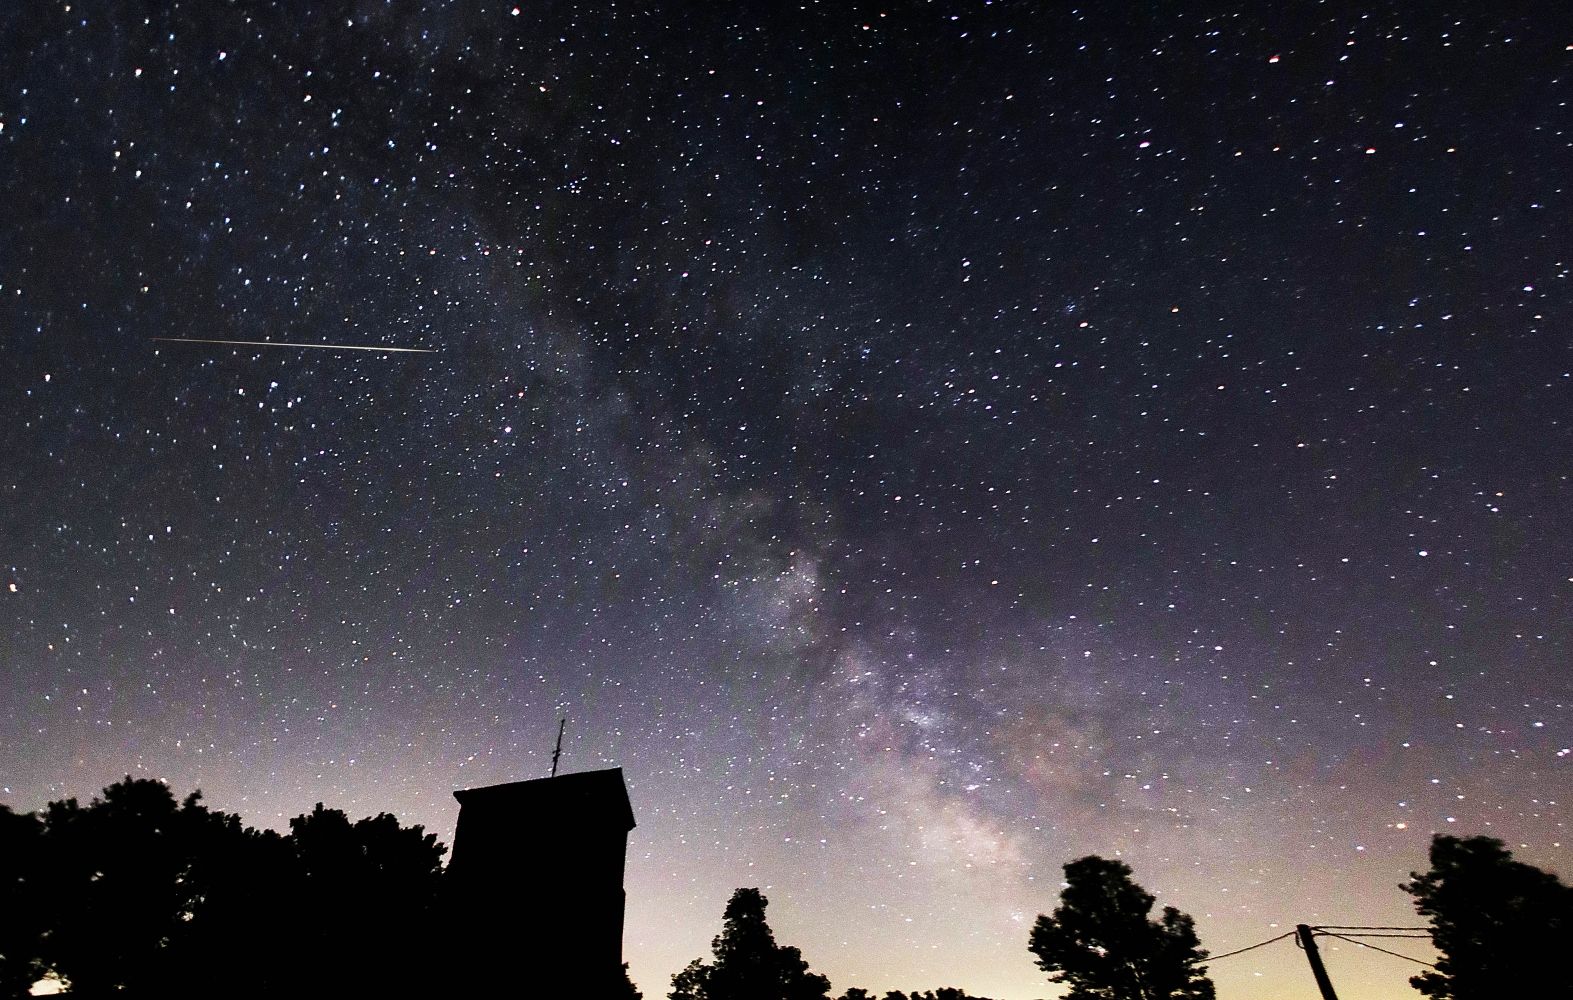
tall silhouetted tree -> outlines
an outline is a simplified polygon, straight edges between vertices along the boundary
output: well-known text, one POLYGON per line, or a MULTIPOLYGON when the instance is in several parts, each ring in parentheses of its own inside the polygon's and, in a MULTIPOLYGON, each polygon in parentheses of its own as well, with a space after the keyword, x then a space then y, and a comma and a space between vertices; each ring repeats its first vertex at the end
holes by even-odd
POLYGON ((348 983, 371 992, 409 993, 430 968, 445 847, 418 826, 403 828, 392 815, 384 814, 351 823, 342 811, 326 809, 319 802, 312 813, 292 819, 289 840, 293 848, 294 880, 288 887, 294 896, 294 953, 300 981, 327 991, 348 983))
POLYGON ((48 970, 43 957, 43 937, 47 927, 45 908, 48 902, 37 860, 41 853, 43 825, 34 815, 17 813, 0 804, 0 998, 7 1000, 27 995, 31 986, 48 970))
POLYGON ((1481 836, 1466 838, 1436 835, 1430 847, 1430 871, 1416 874, 1400 887, 1413 896, 1418 913, 1431 919, 1432 942, 1442 954, 1435 971, 1414 976, 1409 982, 1421 993, 1449 1000, 1490 1000, 1508 995, 1528 983, 1540 984, 1527 993, 1542 997, 1571 997, 1573 993, 1564 951, 1573 932, 1573 889, 1561 883, 1554 875, 1514 859, 1501 840, 1481 836))
POLYGON ((192 875, 200 878, 199 897, 183 934, 185 981, 208 984, 214 992, 263 994, 296 992, 294 951, 300 926, 299 901, 293 889, 295 871, 291 843, 277 832, 244 828, 238 816, 212 811, 197 831, 207 845, 201 870, 192 875))
POLYGON ((738 888, 725 909, 723 932, 712 941, 713 963, 696 960, 674 976, 670 1000, 828 1000, 829 982, 827 977, 810 972, 798 948, 777 945, 764 916, 768 901, 757 888, 738 888))
POLYGON ((444 847, 418 827, 402 827, 388 814, 351 823, 341 812, 321 808, 293 821, 289 836, 244 828, 236 816, 206 808, 195 792, 179 803, 163 783, 127 777, 84 806, 73 798, 48 804, 40 819, 0 808, 0 998, 19 996, 45 972, 61 976, 74 996, 166 996, 198 983, 203 994, 241 995, 340 996, 350 989, 399 996, 427 992, 444 970, 434 920, 444 847))
POLYGON ((629 963, 624 963, 622 967, 622 979, 616 989, 615 1000, 642 1000, 642 994, 633 982, 629 974, 629 963))
POLYGON ((195 794, 179 805, 168 788, 158 781, 126 778, 83 807, 74 799, 50 803, 45 812, 41 863, 45 874, 51 922, 45 948, 48 964, 70 982, 77 994, 149 994, 184 977, 182 951, 194 916, 202 901, 204 846, 196 831, 209 817, 195 794))
POLYGON ((1148 919, 1155 899, 1132 880, 1130 867, 1121 862, 1090 855, 1064 865, 1066 884, 1053 916, 1039 915, 1030 936, 1029 949, 1052 981, 1070 986, 1066 1000, 1213 1000, 1214 988, 1200 962, 1207 954, 1200 946, 1191 918, 1172 907, 1163 908, 1161 921, 1148 919))

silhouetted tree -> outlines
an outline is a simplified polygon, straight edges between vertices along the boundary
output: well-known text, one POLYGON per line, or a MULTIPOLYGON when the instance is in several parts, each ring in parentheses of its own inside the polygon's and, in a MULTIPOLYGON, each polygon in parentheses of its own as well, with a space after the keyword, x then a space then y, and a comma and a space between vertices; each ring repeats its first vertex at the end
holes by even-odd
POLYGON ((1029 948, 1052 982, 1070 985, 1066 1000, 1213 1000, 1214 986, 1199 963, 1208 953, 1199 946, 1192 919, 1171 906, 1164 908, 1160 922, 1148 918, 1155 899, 1131 879, 1131 869, 1123 863, 1091 855, 1065 864, 1066 886, 1053 916, 1039 915, 1030 935, 1029 948))
POLYGON ((199 897, 184 932, 184 981, 209 985, 214 992, 272 994, 296 993, 294 949, 300 926, 299 901, 294 890, 293 846, 280 833, 244 828, 238 816, 213 811, 199 830, 208 847, 200 874, 199 897))
POLYGON ((41 854, 43 825, 35 815, 14 813, 8 806, 0 805, 0 997, 6 1000, 27 995, 31 986, 48 971, 43 956, 43 938, 47 925, 45 910, 47 899, 37 861, 41 854))
POLYGON ((70 982, 73 993, 90 996, 105 993, 150 994, 185 975, 182 951, 203 896, 204 847, 197 830, 209 817, 195 794, 180 805, 162 782, 126 777, 83 808, 74 798, 49 804, 45 811, 41 860, 47 887, 50 926, 44 955, 47 964, 70 982))
POLYGON ((624 963, 622 967, 622 980, 613 1000, 642 1000, 642 994, 633 982, 629 974, 629 963, 624 963))
POLYGON ((41 974, 55 973, 77 997, 178 995, 182 984, 200 983, 203 993, 231 995, 342 995, 348 985, 398 996, 426 991, 441 970, 433 924, 444 847, 418 827, 402 827, 388 814, 351 823, 337 810, 318 809, 293 821, 289 836, 244 828, 236 816, 208 809, 195 792, 179 803, 161 782, 127 777, 84 806, 73 798, 48 804, 40 819, 0 807, 0 998, 22 995, 41 974))
POLYGON ((669 1000, 829 1000, 829 981, 825 976, 811 973, 797 948, 777 945, 764 916, 768 901, 757 888, 738 888, 725 909, 723 932, 712 941, 714 961, 711 965, 697 959, 674 975, 669 1000))
POLYGON ((289 887, 295 906, 292 956, 298 961, 297 980, 334 993, 346 982, 368 992, 410 993, 429 971, 441 882, 441 858, 447 849, 419 826, 401 827, 393 815, 383 814, 351 823, 342 811, 327 809, 319 802, 312 813, 291 820, 294 878, 289 887))
POLYGON ((1501 840, 1480 836, 1465 838, 1436 835, 1430 847, 1430 871, 1411 874, 1413 880, 1400 886, 1414 897, 1417 912, 1431 918, 1431 937, 1441 955, 1436 971, 1413 976, 1409 982, 1424 995, 1451 1000, 1492 1000, 1528 983, 1541 984, 1530 991, 1540 996, 1573 997, 1563 951, 1573 931, 1573 889, 1561 883, 1554 875, 1514 859, 1501 840))

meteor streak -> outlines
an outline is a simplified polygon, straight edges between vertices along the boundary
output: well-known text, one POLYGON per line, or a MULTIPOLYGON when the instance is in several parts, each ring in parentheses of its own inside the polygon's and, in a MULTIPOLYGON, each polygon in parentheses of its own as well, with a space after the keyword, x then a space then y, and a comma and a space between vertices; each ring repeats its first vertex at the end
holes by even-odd
POLYGON ((432 349, 425 349, 398 347, 335 344, 321 344, 290 342, 279 342, 191 338, 165 338, 155 337, 149 339, 160 342, 196 343, 245 346, 283 347, 381 352, 417 353, 437 353, 432 349))

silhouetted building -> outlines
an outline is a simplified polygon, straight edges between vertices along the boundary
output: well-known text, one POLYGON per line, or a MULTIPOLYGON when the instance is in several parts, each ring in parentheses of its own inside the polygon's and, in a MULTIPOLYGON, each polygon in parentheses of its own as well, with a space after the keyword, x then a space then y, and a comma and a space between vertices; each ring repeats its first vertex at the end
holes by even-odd
POLYGON ((456 962, 452 978, 499 997, 608 996, 622 979, 622 940, 626 894, 623 888, 627 834, 636 825, 621 769, 610 769, 455 791, 460 807, 448 877, 456 962))

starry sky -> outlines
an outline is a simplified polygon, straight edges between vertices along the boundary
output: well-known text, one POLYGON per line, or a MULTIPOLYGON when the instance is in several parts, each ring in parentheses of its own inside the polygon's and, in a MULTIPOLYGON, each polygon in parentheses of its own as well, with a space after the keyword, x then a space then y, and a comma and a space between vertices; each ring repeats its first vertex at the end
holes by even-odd
MULTIPOLYGON (((1438 832, 1500 836, 1525 860, 1567 873, 1573 697, 1573 335, 1569 21, 1487 4, 1037 4, 1021 2, 766 5, 402 0, 22 3, 0 9, 0 789, 18 809, 91 793, 124 774, 161 777, 257 824, 278 826, 319 800, 357 816, 388 810, 452 839, 453 789, 544 775, 559 716, 569 717, 564 769, 622 766, 634 801, 625 953, 647 997, 708 946, 733 887, 764 886, 773 928, 841 989, 957 986, 1009 1000, 1055 995, 1025 949, 1032 918, 1056 905, 1062 863, 1088 852, 1120 857, 1219 954, 1306 923, 1417 923, 1400 883, 1438 832), (420 353, 173 343, 155 337, 417 348, 420 353)), ((1222 999, 1316 996, 1301 956, 1286 941, 1213 966, 1222 999)), ((1345 1000, 1405 997, 1413 965, 1329 941, 1324 955, 1345 1000)))

